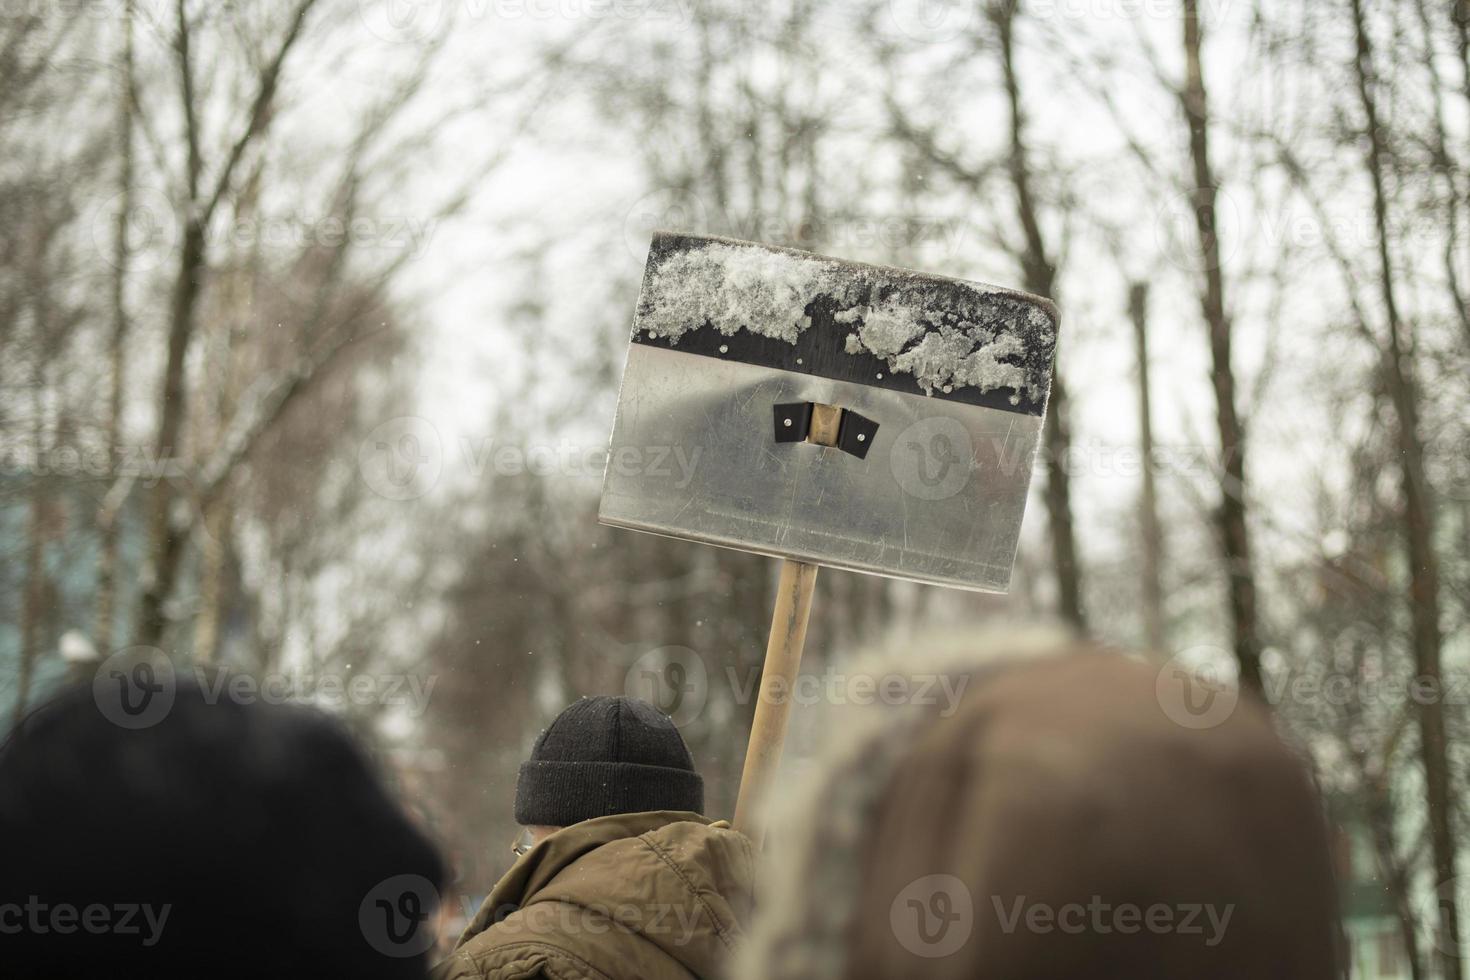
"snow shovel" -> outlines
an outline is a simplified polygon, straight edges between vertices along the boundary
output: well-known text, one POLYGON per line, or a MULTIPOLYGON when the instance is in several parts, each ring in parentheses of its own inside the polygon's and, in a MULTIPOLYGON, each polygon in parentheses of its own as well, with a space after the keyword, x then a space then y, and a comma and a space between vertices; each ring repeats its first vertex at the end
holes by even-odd
POLYGON ((782 558, 773 620, 734 819, 734 826, 761 843, 759 820, 781 753, 819 565, 974 591, 1005 592, 1009 581, 1050 388, 1058 317, 1050 301, 1017 291, 736 240, 661 232, 654 235, 642 282, 612 436, 599 514, 599 522, 782 558), (652 463, 670 458, 685 461, 679 468, 652 463))

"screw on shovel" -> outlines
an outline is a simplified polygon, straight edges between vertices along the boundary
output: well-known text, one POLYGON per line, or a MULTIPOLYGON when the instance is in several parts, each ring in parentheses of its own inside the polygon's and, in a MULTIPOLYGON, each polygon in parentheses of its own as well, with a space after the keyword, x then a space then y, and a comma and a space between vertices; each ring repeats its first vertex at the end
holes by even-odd
MULTIPOLYGON (((790 559, 782 561, 771 628, 732 825, 760 847, 764 836, 762 820, 767 793, 780 761, 809 620, 818 565, 790 559)), ((835 448, 844 412, 836 406, 813 404, 807 442, 835 448)))

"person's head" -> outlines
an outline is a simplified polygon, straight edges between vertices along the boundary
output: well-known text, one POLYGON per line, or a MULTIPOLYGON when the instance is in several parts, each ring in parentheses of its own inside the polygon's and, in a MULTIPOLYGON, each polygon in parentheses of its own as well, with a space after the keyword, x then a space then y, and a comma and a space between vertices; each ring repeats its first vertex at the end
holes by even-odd
POLYGON ((1096 648, 1069 646, 1037 659, 956 671, 951 687, 966 679, 958 709, 948 713, 923 708, 867 709, 872 726, 818 763, 814 796, 789 821, 793 837, 772 866, 746 974, 779 980, 859 980, 895 976, 1021 980, 1066 976, 1144 979, 1279 976, 1324 980, 1336 975, 1336 901, 1324 815, 1300 761, 1279 741, 1264 710, 1243 698, 1218 726, 1189 728, 1174 721, 1158 669, 1096 648))
POLYGON ((422 978, 445 868, 435 850, 385 792, 361 752, 336 721, 306 707, 213 700, 196 684, 180 683, 164 715, 134 729, 110 721, 90 686, 75 687, 28 715, 0 749, 0 946, 6 977, 90 976, 167 978, 184 976, 422 978))
POLYGON ((688 749, 674 723, 647 702, 635 698, 600 696, 582 698, 564 709, 537 738, 529 760, 520 766, 514 809, 516 822, 539 836, 585 820, 608 815, 657 811, 703 812, 703 784, 688 749))

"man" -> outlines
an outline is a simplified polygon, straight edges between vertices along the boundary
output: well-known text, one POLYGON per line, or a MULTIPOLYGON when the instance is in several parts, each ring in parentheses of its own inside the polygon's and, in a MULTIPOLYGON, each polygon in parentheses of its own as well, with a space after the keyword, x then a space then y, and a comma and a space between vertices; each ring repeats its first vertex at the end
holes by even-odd
POLYGON ((701 978, 723 974, 726 960, 741 941, 752 902, 752 845, 725 822, 703 818, 703 783, 675 725, 645 701, 619 697, 591 697, 572 703, 539 737, 518 778, 514 818, 526 830, 526 850, 490 893, 462 936, 453 955, 435 971, 440 980, 511 978, 646 980, 701 978))

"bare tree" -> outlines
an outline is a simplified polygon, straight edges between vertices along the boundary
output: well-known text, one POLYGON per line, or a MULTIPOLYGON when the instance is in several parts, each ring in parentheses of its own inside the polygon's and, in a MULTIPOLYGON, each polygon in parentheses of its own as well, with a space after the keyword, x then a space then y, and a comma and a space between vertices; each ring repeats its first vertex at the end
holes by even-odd
POLYGON ((1192 175, 1191 198, 1202 278, 1199 297, 1210 346, 1220 460, 1220 500, 1217 521, 1219 540, 1229 587, 1229 608, 1234 637, 1234 650, 1243 686, 1258 693, 1262 692, 1261 659, 1262 645, 1258 630, 1257 585, 1253 568, 1247 510, 1246 437, 1236 401, 1237 382, 1232 357, 1232 325, 1227 305, 1217 220, 1219 186, 1210 158, 1210 108, 1203 71, 1201 29, 1198 0, 1183 0, 1183 45, 1186 78, 1178 94, 1189 137, 1189 153, 1192 175))
MULTIPOLYGON (((1059 272, 1055 248, 1044 227, 1044 211, 1060 202, 1041 199, 1025 110, 1024 80, 1017 58, 1016 28, 1023 14, 1021 0, 998 0, 984 7, 1000 72, 1007 111, 1005 145, 997 160, 977 165, 966 162, 966 154, 950 148, 934 129, 919 120, 890 93, 885 93, 891 134, 970 194, 982 198, 994 177, 1003 175, 1014 203, 1014 219, 1022 234, 1019 245, 999 236, 1019 269, 1023 285, 1030 292, 1057 300, 1059 272)), ((1057 611, 1063 620, 1080 630, 1088 626, 1083 599, 1083 578, 1074 525, 1069 472, 1071 445, 1069 400, 1059 353, 1043 433, 1043 453, 1046 477, 1044 499, 1047 512, 1053 573, 1057 588, 1057 611)))
MULTIPOLYGON (((118 148, 117 199, 118 204, 110 293, 112 326, 108 356, 110 388, 105 418, 107 459, 115 460, 121 447, 121 429, 124 400, 127 340, 130 327, 126 291, 130 276, 130 249, 129 236, 134 190, 134 129, 136 93, 133 2, 126 0, 122 11, 123 25, 118 70, 117 144, 118 148)), ((108 492, 97 512, 100 540, 95 597, 94 645, 100 653, 111 649, 114 627, 119 536, 119 515, 125 495, 108 492)))
MULTIPOLYGON (((1356 51, 1354 68, 1366 139, 1365 165, 1372 190, 1374 224, 1383 314, 1388 328, 1383 373, 1395 411, 1403 511, 1402 517, 1410 580, 1409 593, 1415 667, 1419 678, 1442 691, 1439 577, 1436 550, 1432 493, 1427 479, 1420 425, 1419 393, 1396 292, 1384 160, 1384 130, 1380 127, 1373 45, 1366 23, 1362 0, 1350 0, 1356 51)), ((1421 698, 1417 709, 1435 879, 1441 884, 1457 878, 1456 850, 1442 698, 1421 698)), ((1452 892, 1439 899, 1439 968, 1448 980, 1460 979, 1458 902, 1452 892)))
MULTIPOLYGON (((160 459, 183 456, 182 438, 188 403, 184 369, 186 357, 194 336, 199 297, 209 265, 208 234, 213 217, 233 187, 236 170, 248 150, 264 135, 273 117, 274 100, 283 71, 317 0, 295 0, 286 18, 287 26, 272 55, 262 64, 255 90, 236 135, 232 138, 212 179, 208 179, 200 120, 202 109, 197 92, 192 50, 195 28, 184 0, 177 0, 174 51, 178 64, 178 96, 183 114, 186 149, 184 192, 181 204, 179 250, 168 322, 167 354, 160 396, 155 451, 160 459)), ((137 633, 140 644, 159 645, 168 621, 164 605, 172 592, 184 543, 175 506, 175 488, 167 481, 160 481, 149 502, 148 539, 149 556, 137 633)))
MULTIPOLYGON (((1019 257, 1026 288, 1034 294, 1056 299, 1057 268, 1042 231, 1029 158, 1020 77, 1017 65, 1014 30, 1022 5, 1021 0, 1000 0, 988 6, 987 13, 995 29, 1009 115, 1010 148, 1006 165, 1015 195, 1017 218, 1024 233, 1024 248, 1019 257)), ((1058 606, 1063 618, 1080 630, 1086 627, 1082 596, 1082 579, 1073 524, 1069 466, 1071 451, 1068 397, 1060 365, 1055 369, 1044 434, 1046 457, 1046 500, 1051 536, 1054 570, 1058 585, 1058 606)))
POLYGON ((1139 445, 1142 458, 1141 489, 1139 504, 1143 559, 1141 572, 1146 642, 1152 651, 1166 650, 1162 579, 1163 545, 1155 481, 1155 454, 1152 415, 1152 392, 1148 346, 1148 286, 1143 282, 1134 282, 1129 287, 1129 314, 1133 327, 1138 367, 1139 427, 1139 445))

